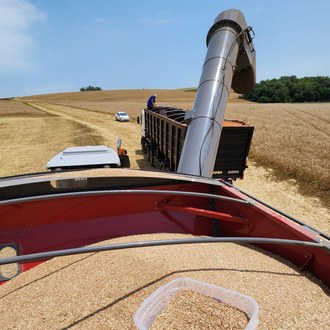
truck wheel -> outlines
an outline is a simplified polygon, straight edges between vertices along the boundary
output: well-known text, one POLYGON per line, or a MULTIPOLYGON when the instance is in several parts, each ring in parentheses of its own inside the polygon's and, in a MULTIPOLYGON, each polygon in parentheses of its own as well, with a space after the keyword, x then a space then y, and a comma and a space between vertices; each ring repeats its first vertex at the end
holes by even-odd
POLYGON ((128 155, 125 155, 121 157, 121 167, 124 168, 130 168, 130 160, 128 155))
POLYGON ((147 146, 147 157, 149 162, 151 166, 154 166, 153 155, 153 153, 150 146, 147 146))
POLYGON ((142 151, 145 153, 147 152, 146 143, 142 137, 141 142, 142 151))
POLYGON ((150 149, 149 160, 149 161, 152 167, 153 165, 154 167, 154 151, 153 153, 152 149, 150 149))
POLYGON ((166 159, 165 160, 161 162, 161 170, 165 171, 169 171, 170 170, 169 167, 169 161, 170 160, 166 159))

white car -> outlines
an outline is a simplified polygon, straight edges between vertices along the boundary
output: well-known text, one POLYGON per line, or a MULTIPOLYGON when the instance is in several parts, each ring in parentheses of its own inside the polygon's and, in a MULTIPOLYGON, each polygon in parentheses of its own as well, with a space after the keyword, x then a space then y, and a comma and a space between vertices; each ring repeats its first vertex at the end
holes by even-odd
POLYGON ((124 122, 125 121, 130 121, 130 118, 128 114, 124 112, 117 112, 115 115, 115 119, 118 121, 124 122))

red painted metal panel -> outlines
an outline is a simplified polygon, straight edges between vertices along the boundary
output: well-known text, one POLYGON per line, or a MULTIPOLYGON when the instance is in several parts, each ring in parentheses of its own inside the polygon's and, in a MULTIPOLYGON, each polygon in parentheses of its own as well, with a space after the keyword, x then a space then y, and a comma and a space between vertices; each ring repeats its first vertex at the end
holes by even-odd
MULTIPOLYGON (((0 244, 7 244, 16 243, 19 248, 19 253, 24 254, 83 246, 114 237, 137 234, 162 232, 185 233, 196 235, 214 235, 215 231, 213 218, 217 218, 222 236, 254 237, 296 239, 306 241, 318 241, 317 235, 258 202, 243 204, 225 200, 211 200, 207 198, 184 196, 175 196, 167 194, 142 194, 138 195, 128 194, 110 195, 105 194, 73 196, 57 196, 47 199, 19 202, 0 206, 0 244)), ((330 286, 330 261, 328 250, 301 246, 263 244, 261 247, 281 256, 311 272, 330 286)), ((213 192, 219 195, 241 199, 246 199, 245 195, 230 187, 204 184, 193 182, 185 185, 178 184, 151 188, 157 189, 200 192, 207 193, 213 192)), ((38 263, 27 263, 22 265, 22 271, 29 269, 38 263)))

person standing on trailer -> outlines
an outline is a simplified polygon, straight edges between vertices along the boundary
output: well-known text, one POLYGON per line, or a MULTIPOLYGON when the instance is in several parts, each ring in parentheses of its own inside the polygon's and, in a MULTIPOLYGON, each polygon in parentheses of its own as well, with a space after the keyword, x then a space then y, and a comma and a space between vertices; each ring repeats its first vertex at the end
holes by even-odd
POLYGON ((156 108, 157 106, 156 102, 157 94, 152 94, 154 95, 151 95, 147 102, 147 108, 151 110, 156 108))

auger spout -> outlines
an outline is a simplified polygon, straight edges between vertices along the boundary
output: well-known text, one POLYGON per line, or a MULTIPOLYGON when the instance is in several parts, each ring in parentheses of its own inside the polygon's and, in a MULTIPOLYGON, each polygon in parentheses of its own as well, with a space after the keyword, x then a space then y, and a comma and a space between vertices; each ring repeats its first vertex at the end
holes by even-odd
POLYGON ((255 83, 255 53, 251 35, 252 29, 247 24, 241 11, 234 9, 223 12, 217 16, 213 25, 207 34, 207 52, 203 66, 202 72, 195 99, 193 109, 186 118, 189 122, 177 172, 207 177, 212 177, 214 165, 224 119, 224 115, 231 87, 238 93, 244 93, 252 89, 255 83))

